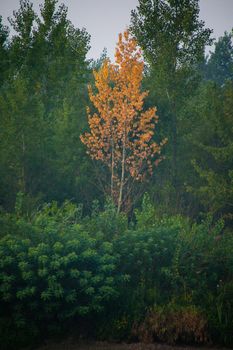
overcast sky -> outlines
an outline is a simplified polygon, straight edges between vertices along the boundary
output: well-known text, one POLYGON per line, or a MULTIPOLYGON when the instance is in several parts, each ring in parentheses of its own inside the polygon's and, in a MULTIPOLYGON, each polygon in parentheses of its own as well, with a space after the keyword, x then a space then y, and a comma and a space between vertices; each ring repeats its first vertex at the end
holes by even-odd
MULTIPOLYGON (((105 46, 107 49, 108 55, 112 58, 114 54, 114 50, 117 39, 118 33, 123 31, 130 22, 130 11, 137 6, 138 0, 67 0, 61 1, 59 0, 59 3, 64 2, 68 7, 68 16, 75 27, 85 27, 91 35, 91 48, 88 55, 89 58, 98 58, 105 46)), ((230 31, 233 26, 233 0, 200 0, 200 18, 204 20, 206 24, 206 26, 214 30, 213 36, 216 38, 223 35, 224 31, 230 31)), ((0 0, 0 13, 3 17, 5 25, 7 22, 7 17, 12 15, 13 10, 18 9, 19 5, 19 0, 0 0)), ((42 0, 32 0, 34 7, 37 11, 42 0)))

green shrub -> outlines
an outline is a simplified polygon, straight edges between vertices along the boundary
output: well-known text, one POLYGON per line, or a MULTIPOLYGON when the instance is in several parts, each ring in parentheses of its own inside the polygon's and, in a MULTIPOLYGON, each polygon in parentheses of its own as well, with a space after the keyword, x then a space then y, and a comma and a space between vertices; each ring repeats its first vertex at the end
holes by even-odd
POLYGON ((87 231, 92 235, 100 233, 104 234, 103 235, 105 240, 112 241, 115 236, 120 235, 127 230, 128 226, 128 220, 127 216, 123 213, 117 213, 117 210, 114 204, 110 198, 107 198, 104 208, 101 212, 98 201, 94 201, 92 211, 91 217, 84 218, 83 223, 87 231))
MULTIPOLYGON (((6 235, 0 241, 0 292, 2 333, 4 333, 4 324, 8 329, 10 321, 12 329, 19 330, 23 333, 47 332, 49 328, 54 329, 61 326, 66 320, 75 317, 82 317, 99 312, 107 301, 117 295, 116 284, 117 278, 112 277, 115 269, 115 260, 112 250, 112 244, 103 240, 102 237, 92 237, 84 230, 80 224, 73 223, 72 214, 68 215, 70 222, 64 219, 56 205, 49 208, 45 208, 34 217, 33 228, 36 233, 25 239, 12 235, 6 235), (62 219, 58 218, 61 214, 62 219), (32 328, 36 331, 31 332, 32 328)), ((67 213, 68 208, 64 206, 63 211, 67 213)), ((74 208, 70 207, 70 214, 74 208)))
POLYGON ((186 221, 178 217, 166 218, 158 220, 156 225, 143 229, 141 227, 123 232, 113 240, 115 256, 119 256, 118 265, 118 270, 122 273, 130 276, 129 286, 126 287, 129 289, 129 298, 135 306, 134 294, 136 293, 140 299, 140 303, 145 303, 144 307, 154 303, 167 302, 174 284, 173 263, 175 251, 179 243, 179 235, 184 225, 186 225, 186 221))
POLYGON ((171 343, 182 342, 199 343, 206 342, 208 335, 214 342, 232 346, 233 311, 233 235, 224 231, 224 223, 220 220, 214 224, 211 217, 198 224, 181 217, 157 217, 155 210, 146 197, 142 210, 136 210, 136 223, 128 225, 125 214, 118 215, 112 203, 108 202, 103 212, 96 207, 90 217, 82 218, 82 208, 67 202, 59 208, 55 202, 45 206, 39 211, 27 218, 17 214, 1 213, 0 264, 0 336, 7 348, 22 344, 28 344, 41 336, 76 328, 76 334, 81 334, 85 327, 101 339, 128 340, 137 337, 141 339, 157 339, 171 343))
POLYGON ((114 253, 118 258, 117 270, 123 274, 129 276, 129 282, 121 287, 121 302, 115 314, 119 320, 126 314, 131 323, 142 321, 149 308, 156 306, 162 307, 175 300, 184 307, 194 306, 201 311, 204 318, 208 321, 209 333, 214 341, 226 344, 232 344, 233 314, 233 296, 232 292, 233 274, 233 235, 227 232, 223 233, 224 223, 220 220, 214 224, 210 216, 200 224, 191 224, 185 218, 177 217, 168 217, 160 218, 156 217, 154 209, 148 204, 144 205, 144 209, 136 215, 138 222, 135 228, 124 232, 114 238, 114 253))

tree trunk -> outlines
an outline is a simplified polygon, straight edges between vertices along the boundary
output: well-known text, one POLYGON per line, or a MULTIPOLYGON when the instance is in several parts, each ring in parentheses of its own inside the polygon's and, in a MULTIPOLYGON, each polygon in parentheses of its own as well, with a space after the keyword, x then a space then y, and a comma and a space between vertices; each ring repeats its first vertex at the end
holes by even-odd
POLYGON ((122 203, 123 189, 125 178, 125 166, 126 148, 126 132, 124 133, 123 142, 122 159, 121 176, 120 187, 119 192, 118 205, 117 214, 119 214, 121 209, 122 203))
POLYGON ((171 111, 172 123, 171 122, 172 128, 172 173, 172 183, 174 187, 176 192, 177 192, 177 113, 176 108, 175 101, 171 99, 169 93, 167 89, 166 90, 167 95, 169 102, 171 111))
POLYGON ((111 197, 113 201, 114 199, 114 142, 112 138, 111 143, 111 197))

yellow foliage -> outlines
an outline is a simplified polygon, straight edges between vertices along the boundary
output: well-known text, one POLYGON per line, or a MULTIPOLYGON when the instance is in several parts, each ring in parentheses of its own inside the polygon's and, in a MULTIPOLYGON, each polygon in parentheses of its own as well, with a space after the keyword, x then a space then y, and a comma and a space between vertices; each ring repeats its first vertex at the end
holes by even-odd
POLYGON ((122 167, 122 162, 124 162, 124 170, 127 175, 137 180, 142 180, 146 172, 152 173, 152 164, 160 160, 159 152, 164 142, 159 145, 152 139, 154 134, 155 125, 158 120, 155 107, 142 112, 144 100, 148 92, 141 92, 141 84, 143 76, 144 64, 142 57, 141 51, 136 41, 127 30, 123 34, 119 34, 119 38, 115 55, 115 64, 106 59, 99 71, 94 71, 95 83, 97 91, 95 94, 90 86, 88 90, 90 99, 97 111, 91 116, 89 108, 87 111, 90 131, 81 136, 81 140, 87 147, 89 153, 93 159, 101 160, 114 172, 115 186, 119 182, 119 171, 122 167))

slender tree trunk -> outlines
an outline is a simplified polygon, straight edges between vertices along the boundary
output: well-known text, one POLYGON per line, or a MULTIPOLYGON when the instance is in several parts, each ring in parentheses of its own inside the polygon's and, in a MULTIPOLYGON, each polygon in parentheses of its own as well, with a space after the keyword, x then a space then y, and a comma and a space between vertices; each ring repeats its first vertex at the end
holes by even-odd
POLYGON ((114 142, 112 138, 111 143, 111 197, 113 201, 114 199, 114 142))
POLYGON ((173 120, 173 183, 174 185, 176 191, 177 189, 177 120, 176 111, 174 111, 173 120))
POLYGON ((176 192, 177 190, 177 113, 175 103, 175 101, 171 99, 169 93, 167 89, 166 90, 167 96, 170 104, 172 120, 172 144, 172 182, 176 192))
POLYGON ((121 175, 120 187, 119 191, 118 206, 117 213, 119 214, 121 209, 122 203, 123 190, 125 178, 125 167, 126 149, 126 131, 125 131, 123 139, 123 143, 122 158, 121 175))

